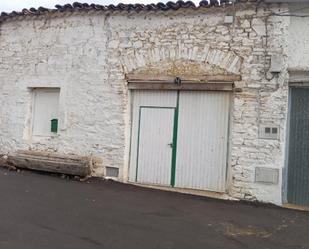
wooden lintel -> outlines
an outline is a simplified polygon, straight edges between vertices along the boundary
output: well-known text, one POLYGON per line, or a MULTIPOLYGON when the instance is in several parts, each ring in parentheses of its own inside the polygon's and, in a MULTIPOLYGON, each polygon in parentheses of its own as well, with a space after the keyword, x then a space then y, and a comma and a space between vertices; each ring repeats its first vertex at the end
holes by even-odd
MULTIPOLYGON (((209 83, 214 82, 219 83, 240 81, 242 76, 238 75, 231 74, 229 75, 213 75, 191 76, 179 76, 179 77, 183 83, 189 83, 187 84, 196 83, 209 83)), ((175 81, 175 77, 171 76, 154 76, 142 74, 127 74, 126 76, 126 80, 130 83, 144 82, 151 83, 151 82, 156 83, 172 83, 175 81)))
POLYGON ((161 83, 145 82, 139 83, 133 82, 128 84, 128 88, 132 90, 191 90, 200 91, 202 90, 207 91, 232 91, 233 89, 233 83, 223 83, 221 82, 220 84, 214 83, 200 84, 202 83, 183 83, 179 85, 178 85, 174 83, 161 83))
POLYGON ((298 84, 302 84, 307 83, 308 86, 309 80, 309 72, 307 71, 289 71, 289 81, 290 85, 295 83, 296 85, 298 84))

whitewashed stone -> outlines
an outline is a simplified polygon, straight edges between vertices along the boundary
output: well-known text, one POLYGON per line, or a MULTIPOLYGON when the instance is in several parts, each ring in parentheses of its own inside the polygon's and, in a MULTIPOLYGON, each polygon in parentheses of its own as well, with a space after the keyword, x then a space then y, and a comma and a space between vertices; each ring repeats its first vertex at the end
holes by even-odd
POLYGON ((265 36, 266 34, 266 30, 265 21, 262 19, 258 18, 254 18, 252 21, 252 29, 256 32, 258 36, 265 36))

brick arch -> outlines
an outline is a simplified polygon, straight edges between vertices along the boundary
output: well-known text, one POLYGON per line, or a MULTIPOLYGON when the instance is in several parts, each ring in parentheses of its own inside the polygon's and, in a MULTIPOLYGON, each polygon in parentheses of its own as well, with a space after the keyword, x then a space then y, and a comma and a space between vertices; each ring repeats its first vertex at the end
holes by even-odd
POLYGON ((223 51, 216 49, 210 48, 209 46, 201 47, 186 48, 186 47, 181 45, 176 47, 171 47, 165 46, 147 49, 135 50, 134 53, 126 54, 121 56, 121 62, 126 73, 131 72, 139 68, 143 68, 149 64, 158 63, 162 61, 166 61, 187 60, 196 62, 198 64, 202 64, 207 63, 218 67, 224 70, 228 73, 239 74, 243 59, 237 55, 233 52, 229 51, 223 51))

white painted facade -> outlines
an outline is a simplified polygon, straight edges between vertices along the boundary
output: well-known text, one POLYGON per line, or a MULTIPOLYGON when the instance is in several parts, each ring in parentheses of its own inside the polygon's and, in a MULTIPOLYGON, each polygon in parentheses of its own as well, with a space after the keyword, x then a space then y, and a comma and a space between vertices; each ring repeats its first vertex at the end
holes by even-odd
POLYGON ((260 5, 257 9, 255 3, 243 3, 234 7, 160 12, 118 13, 93 12, 56 14, 10 19, 0 24, 0 153, 5 154, 19 150, 51 151, 59 153, 87 156, 92 157, 93 175, 104 177, 106 167, 119 168, 119 180, 126 182, 132 173, 130 157, 134 135, 131 131, 132 97, 125 78, 126 73, 175 76, 218 75, 235 74, 241 76, 241 80, 234 82, 236 90, 231 94, 228 146, 226 151, 227 161, 226 193, 233 198, 270 202, 281 205, 284 199, 284 174, 288 109, 288 69, 308 70, 309 54, 305 53, 308 42, 308 19, 271 15, 272 12, 276 13, 289 11, 287 4, 260 5), (38 139, 31 135, 33 115, 33 89, 42 87, 60 88, 59 105, 59 132, 55 135, 38 139), (278 183, 268 184, 255 181, 255 167, 261 167, 278 170, 279 174, 278 183), (273 77, 268 71, 270 64, 270 57, 275 54, 282 55, 282 68, 279 77, 273 77), (265 126, 279 127, 279 138, 274 140, 260 138, 260 127, 265 126), (235 12, 234 21, 231 25, 224 22, 226 16, 235 12))
POLYGON ((291 21, 289 33, 289 48, 288 52, 289 62, 288 66, 290 71, 305 71, 303 72, 309 71, 309 55, 308 51, 309 37, 309 17, 297 17, 296 15, 302 16, 309 15, 309 4, 295 4, 291 6, 291 14, 295 15, 295 16, 290 17, 291 21))

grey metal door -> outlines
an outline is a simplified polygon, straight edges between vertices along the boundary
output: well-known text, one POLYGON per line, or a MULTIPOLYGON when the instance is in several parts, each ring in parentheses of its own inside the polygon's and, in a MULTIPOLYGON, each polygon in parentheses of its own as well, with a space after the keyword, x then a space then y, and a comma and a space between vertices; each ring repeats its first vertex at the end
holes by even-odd
POLYGON ((289 203, 299 205, 309 205, 309 88, 291 88, 290 118, 289 152, 288 161, 288 186, 287 197, 289 203))

